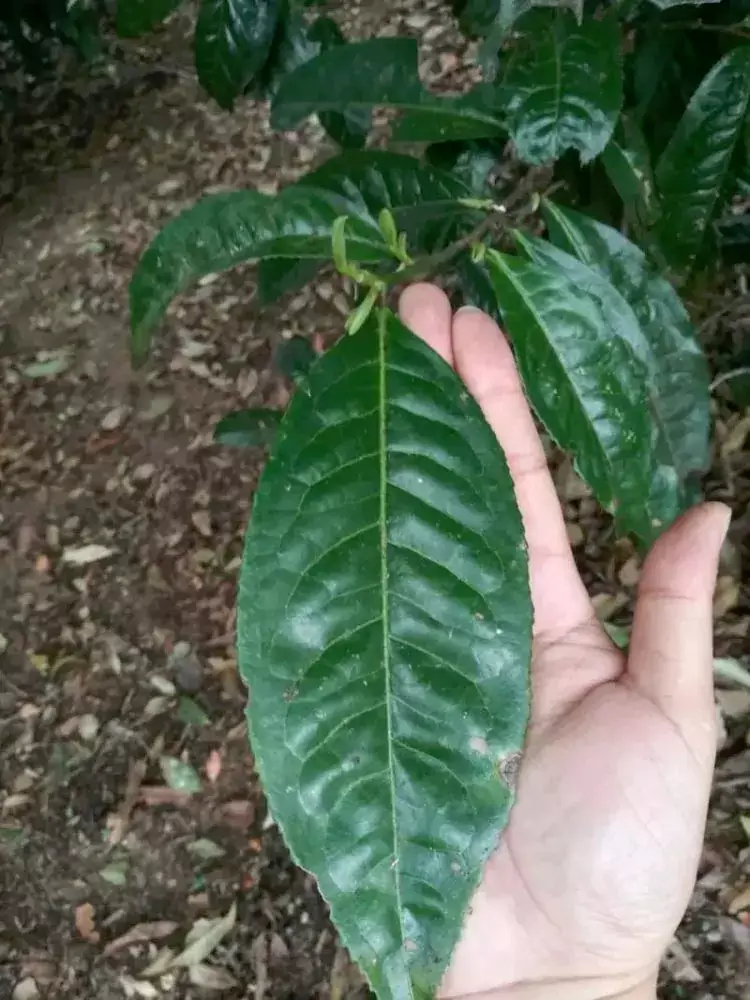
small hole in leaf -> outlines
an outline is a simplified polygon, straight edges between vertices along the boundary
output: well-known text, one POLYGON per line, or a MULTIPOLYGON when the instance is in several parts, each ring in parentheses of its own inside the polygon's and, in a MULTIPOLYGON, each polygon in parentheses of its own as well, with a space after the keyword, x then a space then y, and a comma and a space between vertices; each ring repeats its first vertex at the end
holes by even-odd
POLYGON ((410 939, 406 939, 404 942, 404 950, 408 952, 413 952, 418 949, 418 945, 414 940, 410 939))
POLYGON ((474 735, 470 740, 470 746, 472 750, 483 755, 487 755, 489 752, 489 745, 485 739, 474 735))

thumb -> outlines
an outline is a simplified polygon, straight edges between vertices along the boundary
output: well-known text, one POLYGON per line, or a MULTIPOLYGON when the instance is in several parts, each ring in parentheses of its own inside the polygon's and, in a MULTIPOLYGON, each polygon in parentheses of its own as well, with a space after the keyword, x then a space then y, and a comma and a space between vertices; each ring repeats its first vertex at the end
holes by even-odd
POLYGON ((673 524, 655 543, 646 560, 640 580, 626 674, 629 683, 667 716, 695 749, 704 746, 713 759, 715 714, 713 694, 713 639, 712 604, 720 550, 732 515, 728 507, 719 503, 706 503, 690 510, 673 524))

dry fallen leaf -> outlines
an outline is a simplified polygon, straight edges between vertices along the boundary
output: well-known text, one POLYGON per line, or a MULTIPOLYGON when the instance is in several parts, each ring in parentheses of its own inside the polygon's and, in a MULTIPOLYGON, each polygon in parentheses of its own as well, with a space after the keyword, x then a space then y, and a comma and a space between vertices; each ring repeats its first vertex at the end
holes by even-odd
POLYGON ((74 548, 66 548, 63 552, 62 559, 63 563, 80 566, 89 564, 109 557, 114 554, 116 550, 102 545, 93 544, 74 548))
POLYGON ((128 407, 124 405, 119 405, 108 412, 103 418, 101 422, 101 428, 107 431, 112 431, 118 429, 123 423, 128 413, 128 407))
POLYGON ((108 957, 133 944, 158 940, 167 937, 175 931, 178 925, 173 921, 162 920, 153 922, 141 923, 134 926, 123 935, 109 943, 104 950, 104 955, 108 957))
POLYGON ((204 989, 218 991, 230 989, 237 985, 236 981, 227 970, 200 963, 189 968, 189 980, 195 985, 204 989))
POLYGON ((35 980, 31 976, 19 981, 15 987, 12 994, 12 1000, 36 1000, 40 995, 39 989, 35 980))
POLYGON ((739 601, 740 589, 739 583, 730 576, 720 576, 717 582, 714 597, 713 608, 715 617, 720 618, 735 607, 739 601))
POLYGON ((132 998, 142 998, 142 1000, 155 1000, 162 995, 151 983, 141 980, 137 980, 127 975, 122 975, 120 978, 120 983, 128 1000, 132 998))
POLYGON ((208 756, 205 766, 205 772, 206 776, 210 782, 215 783, 220 775, 222 766, 222 760, 220 752, 214 748, 208 756))
POLYGON ((750 431, 750 412, 737 421, 731 429, 721 446, 721 454, 723 458, 727 458, 733 454, 742 450, 746 439, 750 431))
POLYGON ((637 556, 632 556, 624 563, 619 572, 619 581, 623 586, 634 587, 638 582, 640 575, 640 561, 637 556))
POLYGON ((175 967, 189 967, 200 964, 212 953, 217 946, 234 928, 237 911, 234 902, 225 916, 214 920, 198 920, 187 937, 187 946, 184 951, 175 957, 172 964, 175 967))
POLYGON ((203 537, 211 537, 212 530, 210 514, 204 510, 193 511, 191 517, 192 523, 203 537))
POLYGON ((733 897, 727 905, 727 910, 730 914, 734 915, 746 909, 750 908, 750 886, 748 886, 733 897))
POLYGON ((251 826, 255 818, 255 809, 252 802, 245 800, 233 800, 223 804, 221 808, 221 813, 224 820, 232 826, 242 829, 251 826))
POLYGON ((90 943, 94 944, 99 942, 100 938, 100 933, 95 929, 94 914, 94 906, 89 902, 76 906, 75 915, 75 926, 81 938, 90 943))
POLYGON ((172 966, 175 953, 172 949, 166 947, 159 950, 157 954, 150 964, 139 974, 143 977, 147 977, 160 976, 167 972, 172 966))
POLYGON ((139 790, 138 797, 138 801, 148 806, 158 806, 167 805, 177 807, 186 807, 190 805, 192 796, 188 793, 175 790, 166 786, 144 786, 139 790))
POLYGON ((679 940, 675 937, 668 948, 663 960, 664 965, 668 970, 673 980, 677 982, 690 982, 694 983, 701 982, 703 977, 693 963, 688 953, 679 940))

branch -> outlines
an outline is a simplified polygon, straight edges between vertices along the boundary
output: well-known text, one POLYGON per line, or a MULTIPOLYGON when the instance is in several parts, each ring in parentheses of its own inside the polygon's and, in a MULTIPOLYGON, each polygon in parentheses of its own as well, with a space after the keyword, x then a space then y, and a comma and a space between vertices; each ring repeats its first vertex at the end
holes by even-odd
POLYGON ((750 31, 743 29, 742 25, 722 25, 708 24, 701 21, 687 21, 683 22, 673 22, 661 25, 664 30, 673 30, 702 31, 725 34, 745 39, 750 39, 750 31))
MULTIPOLYGON (((503 203, 497 204, 472 231, 436 253, 419 259, 412 264, 382 277, 383 282, 390 286, 404 283, 431 276, 442 269, 461 253, 490 233, 498 236, 507 229, 517 225, 521 220, 535 213, 538 206, 534 206, 519 214, 514 214, 514 209, 530 199, 540 185, 541 175, 548 178, 550 172, 546 169, 531 169, 524 176, 512 196, 503 203)), ((544 190, 541 197, 546 199, 562 186, 564 182, 555 182, 544 190)))

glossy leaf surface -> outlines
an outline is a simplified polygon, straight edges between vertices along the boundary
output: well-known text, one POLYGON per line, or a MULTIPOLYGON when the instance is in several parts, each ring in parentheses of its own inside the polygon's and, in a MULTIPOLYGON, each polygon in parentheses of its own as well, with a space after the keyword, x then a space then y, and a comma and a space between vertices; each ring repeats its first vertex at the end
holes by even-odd
MULTIPOLYGON (((321 124, 329 136, 339 145, 345 148, 358 149, 364 147, 372 122, 370 109, 345 109, 341 111, 325 111, 320 113, 319 118, 321 124)), ((340 48, 346 44, 346 40, 335 21, 327 17, 319 17, 307 30, 309 39, 318 46, 320 51, 340 48)))
POLYGON ((485 141, 436 143, 428 147, 425 153, 426 158, 429 163, 460 178, 475 197, 487 197, 490 189, 490 179, 503 154, 502 142, 485 141))
MULTIPOLYGON (((617 512, 620 525, 637 535, 646 545, 688 507, 692 498, 692 483, 689 494, 677 469, 664 426, 664 414, 672 415, 672 407, 680 405, 671 396, 665 400, 659 399, 652 364, 655 360, 649 344, 634 312, 625 299, 601 273, 548 243, 535 238, 523 238, 519 241, 533 262, 544 267, 550 266, 564 270, 583 292, 595 300, 601 311, 602 320, 610 340, 620 340, 624 355, 630 355, 632 374, 639 384, 640 398, 645 400, 648 407, 648 440, 641 442, 651 470, 647 492, 638 498, 636 507, 632 496, 618 505, 617 512), (648 521, 641 521, 645 512, 648 521)), ((669 429, 677 431, 673 424, 669 429)))
POLYGON ((637 226, 643 228, 654 221, 658 213, 658 203, 648 147, 644 136, 634 118, 623 115, 618 124, 615 134, 601 154, 601 161, 610 180, 623 201, 627 217, 637 226))
POLYGON ((376 105, 387 105, 419 113, 408 128, 396 129, 394 138, 417 141, 413 131, 419 126, 422 141, 479 137, 502 132, 502 125, 491 110, 487 110, 485 99, 468 94, 460 98, 440 98, 425 90, 419 78, 417 42, 409 38, 376 38, 327 51, 299 67, 282 81, 272 105, 271 122, 275 129, 292 129, 308 116, 333 111, 350 113, 358 109, 370 110, 376 105), (425 140, 426 128, 430 133, 425 140))
POLYGON ((279 422, 282 415, 279 411, 266 409, 246 409, 229 413, 218 422, 214 430, 214 440, 220 444, 241 447, 262 447, 271 443, 275 438, 279 422))
POLYGON ((231 110, 237 97, 241 95, 263 68, 268 58, 275 32, 279 13, 279 0, 201 0, 195 35, 195 62, 200 82, 222 107, 231 110))
POLYGON ((651 383, 649 395, 652 413, 663 437, 662 457, 674 468, 680 480, 684 481, 693 473, 705 471, 709 456, 709 373, 704 355, 687 312, 673 286, 653 270, 643 252, 618 231, 577 212, 548 202, 543 208, 551 239, 555 243, 601 274, 629 304, 643 332, 640 356, 648 368, 651 383))
MULTIPOLYGON (((292 186, 273 198, 251 191, 223 193, 207 197, 169 223, 157 235, 141 258, 130 286, 131 321, 132 331, 131 350, 136 361, 142 361, 148 353, 152 329, 158 323, 172 298, 201 276, 228 269, 241 263, 267 256, 322 259, 330 255, 330 235, 335 218, 348 212, 347 204, 339 198, 322 191, 292 186)), ((352 260, 377 260, 389 255, 374 220, 351 218, 347 231, 347 249, 352 260)))
MULTIPOLYGON (((475 224, 480 217, 476 211, 461 204, 460 200, 474 194, 461 177, 404 154, 373 150, 360 152, 347 152, 330 159, 300 180, 300 185, 340 199, 342 215, 369 219, 376 228, 379 214, 384 207, 391 211, 398 230, 407 233, 409 249, 414 252, 429 252, 443 245, 457 234, 458 229, 465 229, 475 224)), ((262 302, 271 301, 284 291, 305 284, 320 265, 309 261, 278 260, 266 261, 259 275, 262 302)), ((330 245, 325 245, 321 258, 330 259, 330 245)))
POLYGON ((661 215, 655 231, 661 249, 671 266, 678 272, 689 270, 701 248, 709 227, 719 211, 726 196, 728 176, 736 147, 742 139, 743 127, 750 101, 750 45, 733 50, 714 67, 698 87, 656 167, 655 177, 661 200, 661 215))
POLYGON ((266 306, 278 300, 281 296, 304 286, 314 279, 321 267, 322 261, 305 259, 277 258, 267 258, 259 261, 257 274, 258 286, 258 297, 261 305, 266 306))
POLYGON ((511 338, 527 394, 544 425, 559 445, 574 454, 577 469, 605 508, 614 514, 621 527, 648 544, 658 532, 645 502, 651 491, 651 425, 644 367, 623 337, 611 335, 611 304, 603 301, 594 282, 586 286, 566 268, 548 259, 543 265, 489 250, 486 265, 505 327, 511 338))
POLYGON ((251 741, 270 807, 297 861, 314 874, 343 940, 382 1000, 426 1000, 433 996, 460 932, 466 907, 509 811, 513 793, 503 779, 503 763, 520 751, 527 719, 531 612, 522 526, 505 460, 487 423, 453 371, 385 309, 373 315, 358 334, 346 336, 313 367, 304 388, 294 396, 257 493, 246 543, 238 610, 240 668, 251 690, 248 712, 251 741))
POLYGON ((182 0, 117 0, 116 15, 116 26, 119 34, 126 37, 136 37, 149 31, 161 22, 181 4, 182 0))
POLYGON ((301 185, 341 199, 351 216, 371 219, 375 222, 384 207, 392 212, 398 230, 406 232, 411 250, 433 250, 443 233, 457 222, 475 224, 480 217, 476 211, 461 204, 461 200, 471 196, 473 192, 461 178, 437 167, 405 154, 374 150, 361 152, 347 152, 329 160, 300 180, 301 185))
POLYGON ((577 150, 585 164, 604 150, 612 135, 622 103, 622 79, 619 23, 610 15, 599 19, 588 19, 579 25, 571 12, 534 11, 522 21, 523 35, 508 56, 499 91, 500 104, 520 158, 528 163, 541 164, 556 160, 568 149, 577 150))

